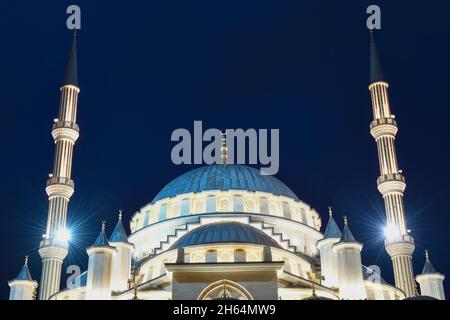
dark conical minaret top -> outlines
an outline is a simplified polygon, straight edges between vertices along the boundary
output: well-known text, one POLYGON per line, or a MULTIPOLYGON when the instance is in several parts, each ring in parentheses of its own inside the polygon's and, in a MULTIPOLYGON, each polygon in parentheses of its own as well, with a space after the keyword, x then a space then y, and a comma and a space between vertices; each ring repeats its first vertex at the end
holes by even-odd
POLYGON ((65 73, 64 80, 62 86, 71 85, 78 87, 78 81, 77 54, 77 50, 76 46, 77 42, 76 40, 77 36, 76 31, 75 29, 73 36, 73 39, 71 48, 69 54, 65 73))
POLYGON ((29 281, 33 281, 28 266, 28 256, 25 257, 25 262, 21 270, 17 276, 14 280, 29 281))
POLYGON ((324 234, 324 239, 332 238, 336 238, 340 239, 342 235, 342 234, 338 226, 333 217, 332 209, 333 208, 329 207, 329 218, 324 234))
POLYGON ((109 239, 109 242, 114 242, 129 243, 128 238, 125 231, 122 221, 122 210, 120 210, 119 213, 119 218, 117 223, 109 239))
POLYGON ((377 47, 375 38, 374 31, 370 30, 370 52, 371 50, 370 57, 370 83, 372 84, 378 82, 384 82, 384 76, 377 47))
POLYGON ((423 268, 422 274, 431 274, 438 273, 431 262, 430 258, 429 257, 429 251, 427 250, 425 250, 425 257, 426 259, 425 264, 423 268))
POLYGON ((344 228, 342 232, 342 236, 341 237, 340 242, 357 242, 352 233, 348 225, 348 217, 346 216, 344 216, 344 228))

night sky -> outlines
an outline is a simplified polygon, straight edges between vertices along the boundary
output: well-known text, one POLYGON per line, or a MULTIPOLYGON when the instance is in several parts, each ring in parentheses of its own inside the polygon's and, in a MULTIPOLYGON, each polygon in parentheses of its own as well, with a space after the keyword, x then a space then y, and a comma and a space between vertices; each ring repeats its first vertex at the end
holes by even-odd
MULTIPOLYGON (((280 128, 280 170, 277 177, 287 184, 300 198, 318 211, 326 224, 328 206, 333 206, 337 221, 342 226, 342 215, 348 215, 353 233, 364 244, 363 263, 380 265, 383 278, 393 283, 392 266, 383 244, 384 205, 375 185, 379 170, 375 143, 368 130, 372 116, 369 92, 369 37, 365 24, 368 1, 198 1, 75 1, 82 8, 82 25, 78 45, 80 92, 77 120, 82 134, 74 149, 73 176, 76 185, 69 209, 69 224, 75 234, 66 264, 88 265, 85 247, 94 241, 104 218, 110 233, 117 219, 117 211, 123 208, 126 221, 153 198, 164 185, 193 166, 174 166, 170 159, 172 131, 177 128, 193 129, 193 120, 202 120, 205 128, 280 128)), ((1 243, 0 298, 8 298, 7 281, 16 276, 23 263, 23 256, 29 254, 32 276, 39 281, 41 263, 37 250, 47 219, 47 198, 44 189, 48 173, 52 170, 54 147, 50 132, 59 107, 59 87, 62 81, 72 34, 65 28, 66 8, 72 1, 43 2, 1 1, 0 6, 1 59, 0 66, 0 178, 0 239, 1 243)), ((382 7, 382 30, 376 34, 386 78, 390 85, 391 104, 399 126, 397 145, 399 162, 407 181, 405 204, 408 223, 416 242, 414 265, 416 272, 421 272, 424 261, 423 249, 430 248, 432 261, 438 271, 450 275, 449 243, 450 205, 449 101, 450 47, 450 3, 446 1, 376 1, 382 7)), ((450 281, 446 279, 447 295, 450 295, 450 281)))

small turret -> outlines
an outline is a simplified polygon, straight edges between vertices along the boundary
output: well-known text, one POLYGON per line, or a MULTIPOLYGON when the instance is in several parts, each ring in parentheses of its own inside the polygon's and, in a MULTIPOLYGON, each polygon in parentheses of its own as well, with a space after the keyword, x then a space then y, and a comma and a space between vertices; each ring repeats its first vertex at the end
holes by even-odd
POLYGON ((425 250, 425 257, 426 259, 422 274, 416 276, 416 281, 419 282, 420 286, 421 295, 425 296, 429 296, 441 300, 445 300, 445 295, 443 286, 443 282, 446 276, 436 271, 430 259, 428 250, 425 250))
POLYGON ((333 217, 332 209, 333 208, 329 207, 329 219, 324 234, 324 238, 318 241, 317 246, 320 253, 321 269, 323 277, 323 285, 330 287, 338 288, 338 275, 336 266, 337 264, 337 256, 333 249, 333 245, 340 241, 341 236, 341 232, 338 226, 333 217))
POLYGON ((367 295, 364 284, 362 270, 361 252, 363 245, 356 241, 349 227, 347 217, 344 217, 344 227, 340 241, 333 245, 333 249, 337 256, 338 281, 339 283, 339 294, 341 299, 357 300, 362 299, 366 299, 367 295))
POLYGON ((38 286, 37 281, 33 280, 30 273, 28 266, 28 256, 26 256, 24 265, 19 273, 16 278, 8 282, 8 284, 10 287, 10 293, 9 300, 35 300, 35 291, 38 286))
POLYGON ((111 280, 112 264, 113 258, 116 253, 116 249, 109 244, 105 229, 105 222, 103 222, 101 231, 95 242, 91 247, 87 248, 87 252, 89 256, 87 284, 86 291, 86 300, 109 300, 111 297, 111 280))
POLYGON ((129 280, 131 276, 131 258, 132 252, 134 248, 132 244, 128 242, 128 238, 125 231, 122 221, 122 211, 120 211, 118 221, 113 231, 109 240, 110 245, 116 248, 117 254, 113 257, 112 272, 112 282, 111 287, 112 291, 118 292, 127 290, 129 286, 129 280))

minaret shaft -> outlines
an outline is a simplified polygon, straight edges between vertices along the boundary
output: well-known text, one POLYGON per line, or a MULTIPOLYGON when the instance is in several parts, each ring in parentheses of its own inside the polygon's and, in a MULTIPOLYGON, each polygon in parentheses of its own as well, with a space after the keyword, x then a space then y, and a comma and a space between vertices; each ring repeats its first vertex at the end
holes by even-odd
POLYGON ((413 296, 416 294, 414 277, 412 263, 412 254, 414 250, 414 242, 412 237, 408 234, 405 218, 403 199, 403 194, 406 187, 405 179, 399 170, 396 153, 395 142, 395 138, 398 130, 395 118, 391 113, 388 95, 388 84, 382 80, 371 84, 369 88, 371 92, 373 114, 374 120, 371 124, 371 133, 377 144, 380 169, 380 176, 377 182, 378 188, 384 199, 387 222, 387 227, 390 233, 385 243, 386 249, 391 257, 393 265, 396 286, 400 288, 405 292, 407 296, 413 296))
POLYGON ((79 135, 79 129, 76 123, 76 117, 79 88, 71 84, 65 85, 61 88, 61 95, 59 117, 55 120, 52 133, 55 143, 55 153, 53 170, 52 175, 48 181, 46 190, 49 199, 48 218, 46 232, 44 239, 41 243, 39 252, 42 259, 42 271, 40 291, 40 300, 46 300, 60 290, 60 283, 62 263, 68 252, 68 246, 67 242, 62 242, 57 237, 58 231, 66 229, 66 224, 69 201, 74 191, 74 184, 71 179, 73 148, 76 141, 79 135))

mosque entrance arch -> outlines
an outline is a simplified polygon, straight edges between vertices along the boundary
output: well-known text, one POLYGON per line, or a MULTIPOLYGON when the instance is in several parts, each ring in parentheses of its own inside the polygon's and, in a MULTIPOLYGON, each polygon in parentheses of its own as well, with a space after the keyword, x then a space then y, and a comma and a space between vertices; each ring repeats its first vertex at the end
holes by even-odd
POLYGON ((229 280, 224 279, 219 281, 212 283, 205 288, 200 294, 196 300, 253 300, 253 298, 249 292, 243 287, 237 283, 229 280))

